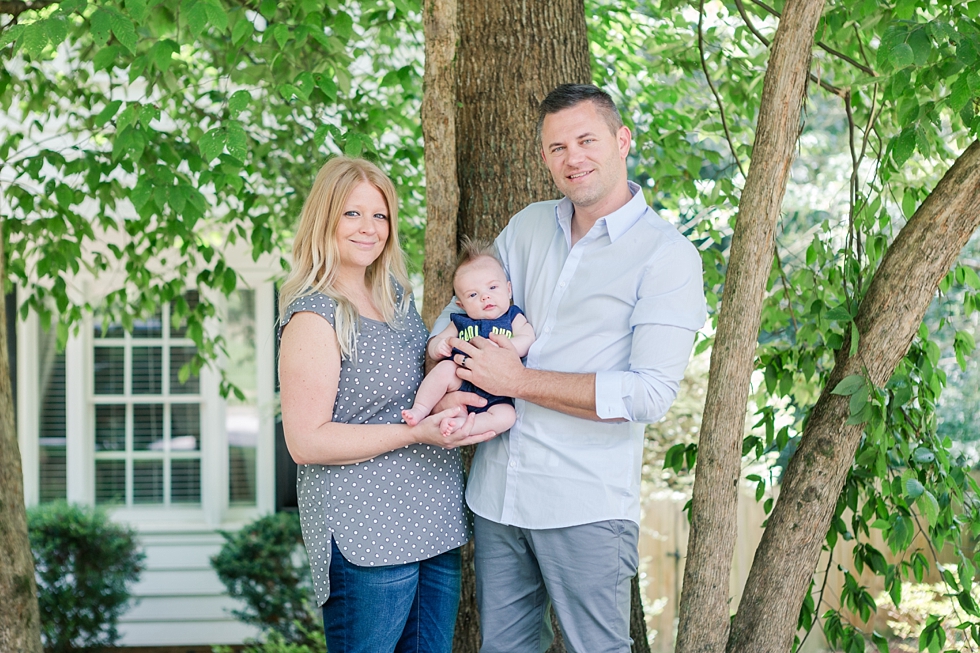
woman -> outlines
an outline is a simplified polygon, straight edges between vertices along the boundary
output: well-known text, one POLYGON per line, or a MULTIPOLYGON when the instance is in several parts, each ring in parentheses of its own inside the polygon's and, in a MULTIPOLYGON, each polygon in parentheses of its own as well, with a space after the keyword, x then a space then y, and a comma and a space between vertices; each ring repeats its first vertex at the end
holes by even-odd
POLYGON ((365 160, 337 157, 323 166, 305 203, 293 248, 293 269, 280 295, 280 376, 283 425, 288 449, 298 465, 298 498, 302 527, 318 604, 322 606, 329 653, 412 651, 437 653, 450 652, 459 596, 459 547, 470 538, 463 510, 462 469, 457 446, 487 440, 493 433, 472 435, 472 419, 449 437, 439 433, 440 419, 457 414, 457 408, 428 417, 413 428, 401 422, 401 410, 411 407, 422 374, 427 332, 414 306, 397 237, 397 197, 392 183, 376 166, 365 160))

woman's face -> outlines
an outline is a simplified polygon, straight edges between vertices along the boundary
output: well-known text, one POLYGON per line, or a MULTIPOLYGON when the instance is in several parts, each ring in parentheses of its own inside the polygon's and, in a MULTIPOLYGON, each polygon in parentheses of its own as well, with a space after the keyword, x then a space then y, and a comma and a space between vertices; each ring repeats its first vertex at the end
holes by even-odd
POLYGON ((381 254, 389 235, 389 210, 383 194, 374 186, 367 182, 361 182, 352 191, 343 209, 337 226, 336 237, 341 268, 351 271, 365 271, 381 254))

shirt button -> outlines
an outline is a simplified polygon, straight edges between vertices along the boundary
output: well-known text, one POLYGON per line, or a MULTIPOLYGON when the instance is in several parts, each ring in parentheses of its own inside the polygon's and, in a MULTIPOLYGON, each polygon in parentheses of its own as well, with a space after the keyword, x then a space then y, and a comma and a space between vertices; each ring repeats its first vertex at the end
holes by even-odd
POLYGON ((517 466, 517 462, 516 460, 512 460, 509 462, 509 466, 512 468, 516 468, 517 466))
POLYGON ((565 285, 566 285, 564 281, 563 281, 559 283, 560 287, 565 287, 565 285))

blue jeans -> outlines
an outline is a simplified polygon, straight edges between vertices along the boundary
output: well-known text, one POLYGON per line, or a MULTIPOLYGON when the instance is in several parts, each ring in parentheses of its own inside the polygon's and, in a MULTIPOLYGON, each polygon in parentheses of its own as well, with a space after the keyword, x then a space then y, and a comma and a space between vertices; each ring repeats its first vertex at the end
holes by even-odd
POLYGON ((429 559, 407 564, 388 566, 363 567, 347 562, 333 540, 330 567, 330 597, 323 607, 324 629, 329 653, 451 653, 460 592, 460 551, 455 549, 429 559))

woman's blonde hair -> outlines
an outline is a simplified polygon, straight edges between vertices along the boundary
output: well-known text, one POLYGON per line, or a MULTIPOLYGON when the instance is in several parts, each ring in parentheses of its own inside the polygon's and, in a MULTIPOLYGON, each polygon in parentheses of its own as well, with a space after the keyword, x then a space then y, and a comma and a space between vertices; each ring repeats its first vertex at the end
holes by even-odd
POLYGON ((381 254, 367 269, 366 280, 372 291, 373 299, 385 322, 393 328, 401 328, 411 300, 411 290, 398 238, 397 193, 390 179, 373 163, 359 158, 336 157, 327 162, 319 171, 303 207, 301 217, 293 243, 292 270, 280 289, 279 304, 280 315, 284 315, 290 304, 298 298, 317 292, 325 294, 336 302, 335 329, 342 357, 348 359, 356 357, 359 316, 357 309, 337 286, 339 255, 336 239, 337 226, 351 193, 360 183, 367 182, 379 190, 386 200, 389 220, 389 235, 381 254), (402 298, 398 300, 392 279, 403 288, 402 298))

